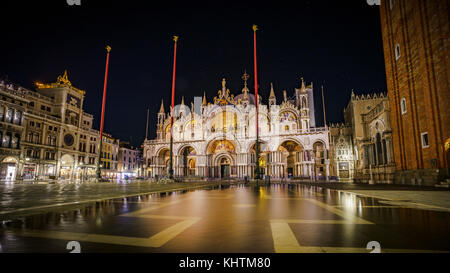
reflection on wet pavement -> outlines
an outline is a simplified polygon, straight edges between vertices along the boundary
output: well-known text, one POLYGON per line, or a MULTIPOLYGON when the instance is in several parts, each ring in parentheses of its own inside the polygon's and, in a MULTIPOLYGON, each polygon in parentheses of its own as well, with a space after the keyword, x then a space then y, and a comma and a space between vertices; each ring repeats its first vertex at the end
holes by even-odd
POLYGON ((68 252, 65 245, 70 241, 80 241, 82 252, 248 252, 371 252, 365 248, 368 242, 375 241, 380 243, 382 252, 437 251, 450 251, 450 213, 406 207, 399 203, 391 205, 381 200, 323 188, 300 185, 286 185, 276 184, 268 186, 223 186, 208 190, 183 191, 113 199, 84 205, 74 209, 33 215, 10 221, 3 221, 0 230, 2 252, 68 252))

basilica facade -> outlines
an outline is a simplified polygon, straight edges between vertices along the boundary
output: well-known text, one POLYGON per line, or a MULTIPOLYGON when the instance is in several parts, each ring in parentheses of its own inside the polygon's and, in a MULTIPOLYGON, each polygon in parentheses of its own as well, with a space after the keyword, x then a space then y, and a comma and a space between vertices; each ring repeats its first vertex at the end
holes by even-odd
POLYGON ((316 127, 315 120, 313 83, 307 86, 302 78, 301 85, 291 95, 284 89, 282 99, 277 101, 272 84, 267 104, 259 95, 258 111, 260 151, 259 159, 255 155, 256 131, 256 116, 255 97, 246 86, 249 75, 245 73, 242 78, 244 81, 242 91, 235 95, 227 88, 225 79, 222 80, 222 87, 212 101, 207 102, 206 96, 196 97, 189 108, 183 101, 174 108, 173 130, 171 126, 171 114, 165 112, 163 102, 157 117, 157 139, 143 141, 145 177, 167 176, 170 158, 170 134, 173 133, 173 167, 175 176, 209 178, 235 178, 254 177, 256 160, 258 160, 263 174, 275 179, 292 177, 319 180, 327 180, 330 175, 329 144, 328 131, 327 127, 316 127))

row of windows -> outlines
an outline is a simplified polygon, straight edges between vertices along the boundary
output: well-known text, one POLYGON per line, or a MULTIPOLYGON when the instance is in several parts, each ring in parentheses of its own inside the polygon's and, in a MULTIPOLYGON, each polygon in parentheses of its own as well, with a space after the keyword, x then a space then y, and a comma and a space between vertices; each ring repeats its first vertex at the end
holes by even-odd
POLYGON ((124 165, 123 168, 125 170, 134 170, 135 169, 135 165, 133 164, 130 165, 130 163, 127 168, 127 165, 124 165))
POLYGON ((43 105, 41 105, 41 110, 49 112, 51 112, 51 108, 47 106, 43 105))
POLYGON ((5 101, 9 101, 14 104, 19 104, 17 105, 23 106, 23 103, 19 101, 17 101, 17 102, 13 99, 8 100, 5 96, 2 96, 2 100, 5 101))
POLYGON ((0 106, 0 121, 2 121, 19 125, 22 125, 22 111, 17 110, 10 108, 5 112, 5 108, 4 106, 0 106))
MULTIPOLYGON (((51 108, 47 106, 43 105, 42 104, 40 109, 43 111, 51 112, 51 108)), ((29 107, 34 108, 35 105, 33 101, 29 103, 29 107)))
POLYGON ((14 134, 14 136, 12 133, 8 132, 3 136, 3 134, 4 133, 0 132, 0 146, 6 148, 11 148, 16 149, 20 147, 20 137, 18 134, 14 134))
MULTIPOLYGON (((133 158, 129 157, 128 160, 128 162, 131 162, 129 163, 133 162, 134 163, 135 162, 135 158, 133 158)), ((123 161, 126 162, 127 161, 127 157, 125 155, 123 161)))
POLYGON ((102 159, 107 159, 116 160, 117 162, 118 156, 116 155, 111 155, 111 154, 106 152, 102 152, 102 159))
MULTIPOLYGON (((35 150, 30 149, 26 150, 26 156, 27 158, 38 159, 40 158, 40 150, 35 150)), ((52 151, 45 151, 44 155, 44 159, 47 160, 55 160, 56 158, 56 153, 52 151)))
POLYGON ((117 164, 111 164, 111 162, 102 162, 101 168, 106 169, 111 169, 111 168, 113 165, 115 170, 117 168, 117 164))

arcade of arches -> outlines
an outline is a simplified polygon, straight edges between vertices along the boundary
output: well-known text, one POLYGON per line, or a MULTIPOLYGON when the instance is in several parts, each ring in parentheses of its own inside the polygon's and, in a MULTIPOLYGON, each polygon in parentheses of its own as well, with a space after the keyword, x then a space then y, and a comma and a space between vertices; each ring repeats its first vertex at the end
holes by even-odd
MULTIPOLYGON (((211 141, 206 147, 204 154, 199 153, 192 145, 185 145, 178 149, 174 149, 174 176, 193 177, 228 178, 236 178, 253 177, 256 165, 255 152, 255 144, 253 144, 247 153, 238 153, 238 148, 234 141, 225 139, 211 141)), ((261 151, 259 159, 259 163, 262 175, 268 175, 273 178, 303 177, 304 178, 325 179, 329 174, 329 167, 328 152, 323 143, 318 141, 313 144, 311 150, 306 150, 299 142, 292 140, 286 140, 280 144, 275 151, 271 151, 268 147, 267 143, 261 142, 261 151)), ((150 169, 150 175, 166 176, 168 172, 170 153, 168 148, 163 148, 149 161, 150 169)))

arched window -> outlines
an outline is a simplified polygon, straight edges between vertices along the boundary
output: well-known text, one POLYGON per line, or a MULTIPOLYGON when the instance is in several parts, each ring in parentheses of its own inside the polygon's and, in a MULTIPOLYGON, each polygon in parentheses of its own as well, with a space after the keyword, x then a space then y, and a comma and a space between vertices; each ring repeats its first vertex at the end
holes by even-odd
POLYGON ((16 135, 12 136, 11 143, 11 148, 16 149, 18 148, 18 138, 17 136, 19 135, 15 134, 16 135))
POLYGON ((33 143, 38 144, 40 143, 40 136, 37 132, 35 135, 34 133, 33 142, 33 143))
POLYGON ((305 97, 302 97, 302 108, 307 108, 307 102, 305 97))
POLYGON ((401 56, 400 45, 397 43, 395 47, 395 57, 397 61, 401 56))
POLYGON ((11 147, 11 133, 8 132, 4 137, 3 141, 3 145, 2 146, 6 148, 11 147))
POLYGON ((4 106, 0 106, 0 121, 3 121, 4 116, 5 112, 5 107, 4 106))
POLYGON ((400 104, 401 108, 401 113, 402 115, 406 114, 407 111, 406 100, 407 99, 403 98, 401 100, 401 106, 400 104))
POLYGON ((8 109, 7 114, 6 112, 6 117, 5 121, 8 122, 10 122, 11 124, 13 117, 13 109, 8 109))
POLYGON ((14 120, 14 124, 21 125, 22 113, 21 111, 16 111, 15 114, 14 120))

